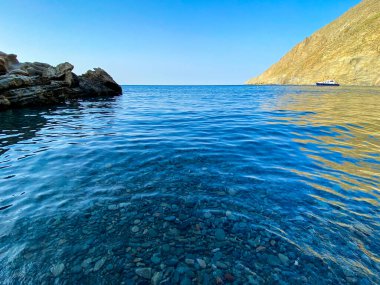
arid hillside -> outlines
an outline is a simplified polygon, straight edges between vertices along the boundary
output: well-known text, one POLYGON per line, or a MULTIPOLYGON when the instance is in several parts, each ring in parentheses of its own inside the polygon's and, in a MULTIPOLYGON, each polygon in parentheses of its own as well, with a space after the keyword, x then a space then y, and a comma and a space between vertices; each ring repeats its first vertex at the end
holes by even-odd
POLYGON ((380 0, 363 0, 361 3, 351 9, 342 16, 336 20, 315 33, 296 46, 279 61, 258 77, 248 80, 246 84, 283 84, 306 85, 314 84, 315 82, 331 79, 338 81, 341 85, 380 86, 380 0))

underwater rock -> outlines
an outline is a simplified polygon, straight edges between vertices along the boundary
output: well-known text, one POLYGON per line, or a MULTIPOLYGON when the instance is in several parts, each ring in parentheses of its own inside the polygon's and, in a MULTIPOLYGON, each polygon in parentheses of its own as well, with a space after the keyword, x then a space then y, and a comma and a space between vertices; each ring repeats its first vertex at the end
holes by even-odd
POLYGON ((63 263, 58 264, 54 265, 53 265, 50 270, 51 272, 54 276, 58 276, 63 272, 64 268, 65 267, 63 263))
POLYGON ((141 277, 146 279, 150 279, 152 274, 152 272, 151 268, 137 268, 135 271, 137 275, 141 277))

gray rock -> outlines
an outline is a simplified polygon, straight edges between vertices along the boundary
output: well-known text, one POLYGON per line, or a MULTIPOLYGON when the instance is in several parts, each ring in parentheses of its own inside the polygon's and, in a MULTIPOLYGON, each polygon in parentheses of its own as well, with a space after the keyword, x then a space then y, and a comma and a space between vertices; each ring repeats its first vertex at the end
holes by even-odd
POLYGON ((115 210, 119 207, 116 205, 109 205, 108 208, 108 210, 115 210))
POLYGON ((11 54, 7 54, 3 52, 0 52, 0 75, 2 75, 6 74, 13 69, 18 66, 19 63, 17 59, 17 55, 11 54))
POLYGON ((225 233, 223 229, 216 229, 215 232, 215 238, 219 241, 224 241, 225 239, 225 233))
POLYGON ((176 266, 178 263, 178 258, 174 256, 175 257, 172 257, 165 262, 166 265, 169 266, 176 266))
POLYGON ((103 266, 106 260, 106 258, 104 257, 102 258, 96 262, 93 270, 96 272, 97 271, 103 266))
POLYGON ((219 261, 221 258, 222 260, 223 254, 219 251, 218 251, 214 254, 213 259, 215 261, 219 261))
POLYGON ((95 68, 94 70, 90 70, 81 76, 79 76, 80 87, 84 93, 90 93, 86 95, 108 96, 121 95, 122 91, 121 87, 114 81, 110 75, 100 68, 95 68))
POLYGON ((136 274, 141 277, 147 279, 151 279, 152 275, 152 269, 150 268, 137 268, 135 271, 136 274))
POLYGON ((82 270, 81 266, 79 265, 75 265, 77 266, 72 267, 71 271, 76 274, 81 272, 82 270))
POLYGON ((120 208, 124 208, 128 207, 129 203, 128 203, 122 202, 124 203, 120 203, 119 206, 120 208))
POLYGON ((19 63, 16 55, 0 52, 0 109, 7 109, 15 107, 19 107, 47 105, 64 103, 68 99, 72 99, 101 96, 114 96, 122 94, 122 88, 114 81, 110 75, 100 68, 90 71, 79 77, 72 71, 74 67, 69 63, 64 63, 54 67, 48 64, 36 62, 19 63))
POLYGON ((109 263, 111 264, 109 264, 106 266, 106 270, 109 271, 113 270, 114 267, 113 264, 109 263))
POLYGON ((139 231, 139 227, 137 226, 133 226, 131 229, 131 230, 133 233, 137 233, 139 231))
POLYGON ((185 274, 190 271, 192 270, 188 267, 188 266, 184 264, 181 264, 177 266, 176 271, 180 274, 185 274))
POLYGON ((63 263, 61 263, 53 265, 50 269, 51 273, 56 277, 60 275, 63 271, 65 267, 63 263))
POLYGON ((59 64, 55 67, 50 66, 44 70, 42 76, 45 77, 52 79, 64 79, 65 75, 66 75, 69 73, 71 73, 74 68, 74 66, 67 62, 59 64))
POLYGON ((218 261, 217 263, 216 261, 216 266, 219 268, 223 269, 227 269, 228 267, 225 263, 218 261))
POLYGON ((166 244, 162 246, 162 250, 165 252, 169 252, 171 248, 170 247, 168 244, 166 244))
POLYGON ((175 221, 176 219, 176 217, 174 216, 168 216, 163 219, 166 221, 175 221))
POLYGON ((267 261, 270 265, 277 266, 281 264, 281 263, 280 259, 276 256, 272 255, 268 255, 267 257, 267 261))
POLYGON ((29 76, 29 74, 25 71, 20 69, 16 69, 11 71, 7 74, 12 75, 18 75, 25 76, 29 76))
POLYGON ((259 246, 261 241, 261 236, 257 236, 254 240, 250 239, 252 240, 248 240, 248 242, 251 246, 255 247, 255 248, 259 246))
POLYGON ((192 284, 191 280, 187 277, 185 277, 180 283, 180 285, 191 285, 192 284))
POLYGON ((14 74, 10 74, 6 76, 0 76, 0 92, 3 91, 25 87, 35 86, 42 85, 46 85, 50 84, 50 81, 44 78, 36 76, 30 77, 31 76, 26 76, 14 74))
POLYGON ((83 261, 81 266, 85 268, 89 266, 92 262, 92 258, 88 258, 83 261))
POLYGON ((161 262, 161 258, 157 255, 153 255, 151 258, 151 261, 155 264, 159 264, 161 262))
POLYGON ((280 260, 284 265, 288 266, 289 264, 289 259, 286 255, 279 253, 278 256, 280 260))
POLYGON ((207 267, 206 262, 202 259, 198 258, 197 261, 200 267, 204 269, 205 268, 207 267))
POLYGON ((155 272, 153 275, 153 276, 151 280, 152 285, 156 285, 160 284, 160 282, 162 279, 162 273, 160 272, 155 272))

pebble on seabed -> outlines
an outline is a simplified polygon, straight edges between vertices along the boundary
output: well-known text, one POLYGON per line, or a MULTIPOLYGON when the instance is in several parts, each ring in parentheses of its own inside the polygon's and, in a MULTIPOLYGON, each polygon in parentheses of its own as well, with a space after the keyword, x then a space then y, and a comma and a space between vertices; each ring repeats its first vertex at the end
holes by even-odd
POLYGON ((200 267, 204 269, 205 268, 207 267, 206 262, 202 259, 198 258, 197 261, 200 267))
POLYGON ((104 257, 102 258, 96 262, 93 270, 96 271, 98 271, 104 264, 106 260, 106 258, 104 257))
POLYGON ((133 226, 131 229, 131 230, 133 233, 137 233, 139 231, 139 227, 137 226, 133 226))
POLYGON ((223 229, 216 229, 215 232, 215 237, 218 241, 222 241, 225 240, 225 233, 223 229))
POLYGON ((50 270, 51 272, 54 276, 58 276, 63 272, 64 268, 65 267, 63 263, 58 263, 60 264, 56 264, 52 266, 50 270))
MULTIPOLYGON (((315 284, 321 276, 326 276, 333 285, 355 280, 365 285, 365 279, 350 275, 339 277, 330 275, 326 263, 317 257, 306 255, 291 243, 264 228, 253 227, 245 217, 236 216, 233 220, 226 217, 226 211, 213 211, 212 218, 208 218, 207 212, 197 209, 191 202, 176 208, 173 214, 170 205, 180 202, 162 198, 157 198, 163 200, 157 201, 152 199, 138 200, 128 204, 127 209, 122 207, 112 211, 99 204, 100 214, 93 210, 91 215, 83 214, 87 225, 79 229, 76 225, 81 221, 70 220, 72 224, 67 231, 67 224, 53 222, 48 229, 52 237, 52 245, 69 246, 74 254, 66 256, 58 255, 49 258, 62 261, 50 266, 51 277, 76 283, 87 282, 96 283, 98 276, 105 276, 110 284, 157 284, 263 284, 315 284), (77 230, 81 236, 80 243, 73 234, 77 230)), ((31 247, 21 255, 28 258, 28 262, 38 260, 31 247)), ((215 202, 214 207, 207 205, 207 209, 221 207, 219 202, 215 202)), ((17 231, 31 230, 22 226, 13 230, 17 231)), ((40 249, 37 242, 35 248, 40 249)), ((35 279, 40 281, 41 275, 35 279)))
POLYGON ((152 274, 152 272, 151 268, 137 268, 135 271, 137 275, 141 277, 146 279, 150 279, 152 274))

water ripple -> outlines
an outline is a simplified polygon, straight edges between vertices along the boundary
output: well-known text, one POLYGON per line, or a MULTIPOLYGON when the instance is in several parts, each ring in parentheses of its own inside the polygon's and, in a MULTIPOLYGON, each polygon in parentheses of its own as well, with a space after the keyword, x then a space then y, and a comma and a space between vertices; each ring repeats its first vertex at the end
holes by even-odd
POLYGON ((375 88, 342 88, 239 86, 125 86, 123 97, 73 103, 69 106, 44 109, 13 110, 0 113, 0 262, 0 278, 3 284, 57 283, 144 284, 145 280, 134 269, 148 268, 152 278, 167 279, 173 284, 186 280, 195 284, 229 283, 244 284, 380 284, 380 266, 380 144, 380 90, 375 88))

